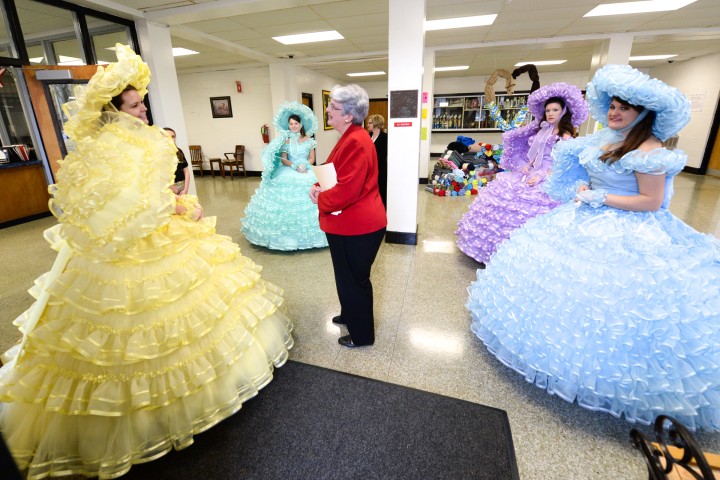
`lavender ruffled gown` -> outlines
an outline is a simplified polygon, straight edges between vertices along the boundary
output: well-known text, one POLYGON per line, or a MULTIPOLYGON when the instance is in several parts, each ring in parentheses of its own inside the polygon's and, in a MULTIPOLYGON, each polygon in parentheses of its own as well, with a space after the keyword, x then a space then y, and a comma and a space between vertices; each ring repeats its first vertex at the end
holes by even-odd
POLYGON ((535 216, 546 213, 560 204, 551 199, 542 191, 541 187, 550 170, 552 163, 551 150, 560 138, 556 135, 551 135, 545 145, 541 165, 530 168, 529 173, 523 173, 524 167, 528 166, 527 152, 535 137, 538 128, 537 121, 531 124, 503 134, 505 148, 501 165, 508 171, 502 172, 486 187, 481 189, 476 199, 460 220, 456 234, 458 235, 457 244, 461 251, 481 263, 487 263, 499 244, 508 238, 513 231, 535 216), (539 181, 530 187, 526 181, 534 176, 539 176, 539 181))

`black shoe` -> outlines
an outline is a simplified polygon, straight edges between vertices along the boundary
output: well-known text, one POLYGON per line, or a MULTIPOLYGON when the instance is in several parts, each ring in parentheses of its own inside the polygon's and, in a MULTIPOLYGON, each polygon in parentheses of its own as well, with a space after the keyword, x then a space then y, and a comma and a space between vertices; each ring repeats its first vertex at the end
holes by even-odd
POLYGON ((339 326, 345 326, 345 323, 341 320, 341 316, 339 315, 332 318, 332 323, 339 326))
POLYGON ((348 347, 349 348, 353 348, 367 346, 371 345, 373 344, 359 345, 355 344, 352 339, 350 335, 345 335, 347 336, 343 336, 338 339, 338 343, 342 346, 348 347))

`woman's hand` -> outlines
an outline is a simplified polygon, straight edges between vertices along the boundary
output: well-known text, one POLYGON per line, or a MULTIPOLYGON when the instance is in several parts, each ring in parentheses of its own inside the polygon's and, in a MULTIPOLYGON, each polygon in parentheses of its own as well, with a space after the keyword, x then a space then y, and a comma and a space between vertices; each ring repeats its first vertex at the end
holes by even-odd
POLYGON ((539 177, 537 175, 533 175, 530 179, 527 180, 527 185, 529 186, 533 186, 539 181, 539 177))
POLYGON ((318 204, 318 200, 319 194, 321 190, 320 186, 314 185, 310 188, 309 192, 309 196, 313 204, 318 204))
POLYGON ((586 188, 577 194, 575 200, 577 202, 582 202, 588 204, 594 208, 598 208, 605 204, 608 194, 605 189, 590 190, 586 188))
POLYGON ((296 169, 297 172, 302 173, 307 173, 307 167, 303 164, 299 164, 296 169))

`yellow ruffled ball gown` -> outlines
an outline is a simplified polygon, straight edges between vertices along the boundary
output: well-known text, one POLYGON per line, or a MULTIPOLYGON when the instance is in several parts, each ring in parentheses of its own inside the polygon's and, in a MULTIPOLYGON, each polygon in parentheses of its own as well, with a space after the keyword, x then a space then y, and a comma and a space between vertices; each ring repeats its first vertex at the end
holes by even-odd
POLYGON ((46 232, 46 237, 59 254, 52 271, 39 278, 31 292, 38 300, 15 322, 24 334, 23 342, 4 354, 0 378, 0 429, 19 467, 31 478, 77 474, 113 478, 126 473, 132 464, 152 460, 174 448, 181 449, 193 443, 193 436, 238 411, 243 403, 271 380, 274 367, 284 364, 293 343, 291 322, 282 311, 282 289, 260 279, 260 267, 244 256, 230 238, 215 233, 215 218, 190 219, 195 199, 183 196, 188 214, 175 215, 176 197, 168 190, 177 161, 173 142, 159 129, 123 113, 105 114, 100 131, 79 141, 76 150, 64 159, 50 206, 60 223, 46 232))

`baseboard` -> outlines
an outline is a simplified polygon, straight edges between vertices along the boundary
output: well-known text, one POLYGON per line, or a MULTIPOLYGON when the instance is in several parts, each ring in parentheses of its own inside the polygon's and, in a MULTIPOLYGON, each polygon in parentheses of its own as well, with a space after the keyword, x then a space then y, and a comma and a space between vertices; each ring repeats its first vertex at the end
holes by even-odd
POLYGON ((385 240, 386 243, 400 244, 407 245, 417 245, 417 229, 415 233, 403 232, 386 231, 385 240))
POLYGON ((0 223, 0 229, 1 229, 25 223, 39 219, 48 217, 52 216, 52 213, 48 211, 49 212, 44 212, 12 220, 0 223))
POLYGON ((692 173, 690 174, 700 175, 704 174, 701 168, 695 167, 686 167, 688 166, 684 167, 682 171, 686 173, 692 173))
MULTIPOLYGON (((260 171, 246 171, 248 177, 260 177, 263 173, 260 171)), ((203 170, 203 177, 207 175, 212 178, 212 171, 208 170, 203 170)), ((222 175, 215 169, 215 177, 222 177, 222 175)), ((199 177, 201 173, 194 173, 197 171, 192 171, 195 178, 199 177)), ((229 171, 226 171, 226 177, 229 177, 229 171)), ((234 172, 234 176, 238 176, 238 174, 234 172)), ((240 177, 244 176, 241 172, 240 177)))

